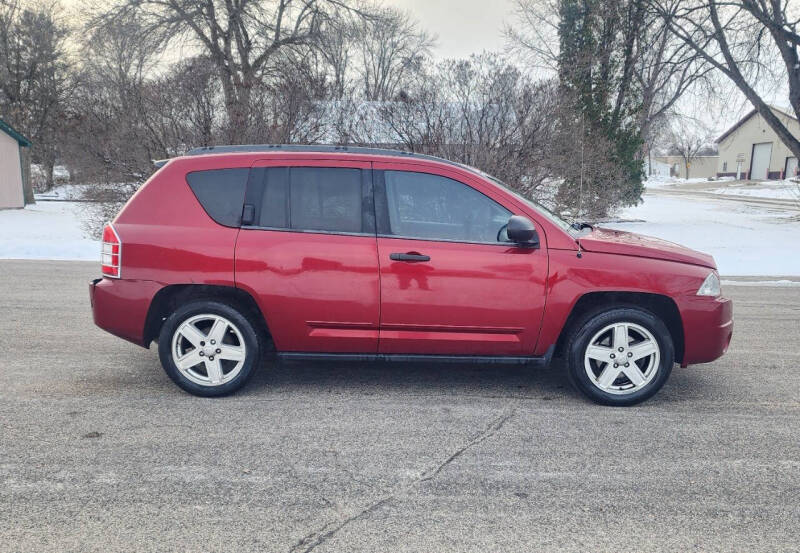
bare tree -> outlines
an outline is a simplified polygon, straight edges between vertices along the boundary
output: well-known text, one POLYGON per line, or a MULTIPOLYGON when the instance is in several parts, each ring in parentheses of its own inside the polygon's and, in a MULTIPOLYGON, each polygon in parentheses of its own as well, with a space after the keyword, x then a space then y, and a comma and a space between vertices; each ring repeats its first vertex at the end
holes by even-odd
POLYGON ((440 156, 474 166, 496 177, 526 197, 537 200, 559 211, 574 216, 601 217, 623 201, 612 183, 619 178, 613 163, 613 145, 605 136, 579 133, 579 115, 565 98, 557 82, 553 80, 535 83, 506 60, 495 54, 485 53, 466 60, 444 61, 416 73, 394 100, 378 104, 362 102, 346 120, 349 141, 362 144, 401 147, 407 150, 440 156), (563 182, 581 182, 582 177, 586 182, 584 189, 563 186, 563 182))
POLYGON ((148 113, 142 114, 143 122, 153 137, 160 137, 161 148, 169 155, 178 154, 193 146, 210 146, 215 144, 224 125, 223 119, 223 103, 215 69, 207 58, 200 56, 179 61, 164 74, 144 81, 142 89, 142 103, 148 113))
POLYGON ((420 72, 404 91, 393 101, 381 104, 374 119, 368 119, 373 144, 393 142, 411 151, 441 156, 474 166, 494 175, 529 197, 543 198, 550 195, 543 190, 552 175, 547 168, 548 148, 554 128, 552 103, 559 97, 550 85, 533 85, 514 67, 498 56, 486 53, 466 60, 452 60, 441 62, 428 71, 420 72))
POLYGON ((327 69, 326 74, 330 99, 338 101, 344 98, 353 92, 352 88, 357 47, 356 40, 356 30, 360 27, 359 22, 362 12, 340 11, 336 17, 330 17, 322 27, 317 42, 317 47, 314 51, 323 61, 327 69))
POLYGON ((710 65, 728 78, 740 89, 762 117, 796 156, 800 159, 800 142, 775 114, 759 92, 758 85, 767 79, 780 86, 788 86, 790 103, 796 116, 800 117, 800 35, 797 28, 800 23, 800 4, 793 0, 651 0, 671 32, 704 59, 710 65))
POLYGON ((637 48, 640 54, 632 75, 641 96, 641 107, 639 111, 639 123, 643 137, 646 143, 653 141, 653 127, 668 117, 678 101, 689 91, 703 85, 705 89, 710 91, 712 84, 708 77, 713 68, 703 57, 682 41, 673 35, 665 21, 652 6, 648 6, 641 33, 637 39, 637 48))
POLYGON ((392 98, 405 78, 410 74, 418 70, 422 61, 430 55, 435 39, 419 27, 417 23, 406 13, 395 8, 380 8, 372 11, 369 17, 357 19, 353 32, 354 41, 357 46, 359 57, 357 70, 364 97, 368 100, 386 101, 392 98))
POLYGON ((329 91, 325 73, 320 71, 315 62, 314 50, 303 53, 294 52, 280 60, 277 72, 279 76, 259 85, 254 96, 253 114, 260 123, 254 131, 255 141, 263 143, 315 143, 323 139, 325 131, 321 114, 325 100, 329 91))
MULTIPOLYGON (((70 109, 72 115, 69 126, 71 158, 80 163, 87 173, 84 177, 103 182, 127 182, 141 179, 151 171, 152 160, 172 155, 169 141, 162 135, 153 131, 152 122, 154 114, 148 101, 149 75, 155 66, 161 45, 157 38, 144 32, 140 21, 132 17, 94 28, 92 33, 87 33, 81 53, 83 64, 79 85, 73 94, 70 109)), ((167 104, 171 98, 167 96, 159 101, 167 104)))
POLYGON ((276 64, 287 51, 311 47, 317 43, 323 25, 343 9, 349 9, 341 1, 334 0, 125 0, 102 15, 104 20, 109 21, 134 15, 143 22, 145 32, 170 43, 182 39, 187 40, 214 64, 222 88, 228 120, 225 139, 232 144, 247 141, 253 124, 251 109, 253 91, 269 76, 275 74, 276 64))
MULTIPOLYGON (((64 119, 66 99, 73 86, 65 43, 69 28, 58 18, 57 6, 43 6, 35 8, 23 8, 16 1, 0 4, 0 113, 32 140, 33 144, 32 156, 34 161, 42 164, 46 177, 45 187, 49 189, 53 184, 53 168, 59 153, 59 138, 64 119)), ((26 190, 26 202, 33 201, 32 190, 26 190)))
POLYGON ((668 133, 668 144, 669 154, 680 156, 683 162, 685 175, 686 180, 690 178, 690 171, 691 165, 694 160, 708 152, 710 140, 710 133, 698 121, 678 116, 672 118, 668 133))
POLYGON ((505 33, 510 51, 521 56, 531 68, 542 71, 548 76, 553 77, 558 73, 559 50, 559 29, 560 21, 559 8, 560 0, 516 0, 515 5, 516 23, 505 27, 505 33))

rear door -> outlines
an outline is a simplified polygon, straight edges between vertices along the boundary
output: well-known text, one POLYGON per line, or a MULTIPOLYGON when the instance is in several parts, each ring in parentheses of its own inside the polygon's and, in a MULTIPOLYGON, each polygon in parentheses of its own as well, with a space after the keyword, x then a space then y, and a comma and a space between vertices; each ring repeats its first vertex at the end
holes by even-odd
POLYGON ((322 160, 300 161, 267 160, 257 162, 251 170, 245 201, 245 219, 237 241, 235 265, 236 284, 253 295, 264 313, 278 351, 372 353, 377 352, 379 313, 379 280, 370 163, 322 160))
POLYGON ((545 237, 539 228, 540 249, 521 248, 505 240, 503 229, 511 214, 523 214, 518 208, 489 196, 492 191, 476 182, 467 183, 464 175, 445 169, 407 163, 375 163, 375 193, 381 285, 381 326, 379 352, 385 353, 455 354, 460 355, 533 355, 543 314, 548 263, 545 237))

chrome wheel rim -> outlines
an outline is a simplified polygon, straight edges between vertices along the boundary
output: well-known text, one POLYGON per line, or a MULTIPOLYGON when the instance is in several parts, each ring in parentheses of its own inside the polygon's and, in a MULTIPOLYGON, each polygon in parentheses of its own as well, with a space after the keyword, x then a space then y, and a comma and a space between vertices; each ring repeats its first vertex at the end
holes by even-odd
POLYGON ((607 326, 595 334, 589 342, 584 355, 584 364, 586 373, 590 380, 596 387, 604 392, 621 395, 634 393, 649 384, 657 374, 660 362, 660 349, 657 341, 651 332, 642 326, 631 322, 618 322, 607 326))
POLYGON ((234 379, 242 369, 246 356, 246 346, 240 330, 226 318, 213 314, 202 314, 191 317, 179 325, 173 335, 171 349, 174 363, 181 374, 196 384, 213 387, 222 385, 234 379))

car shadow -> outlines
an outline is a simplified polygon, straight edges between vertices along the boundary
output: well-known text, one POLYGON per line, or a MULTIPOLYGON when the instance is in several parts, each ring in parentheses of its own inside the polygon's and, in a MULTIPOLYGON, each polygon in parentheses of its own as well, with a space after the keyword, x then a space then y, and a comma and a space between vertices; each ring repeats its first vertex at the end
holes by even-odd
POLYGON ((403 362, 378 362, 288 361, 270 360, 265 362, 241 393, 259 395, 276 391, 300 391, 355 394, 442 395, 478 396, 483 397, 533 398, 547 400, 578 397, 568 383, 561 364, 558 360, 546 368, 524 365, 403 362))
MULTIPOLYGON (((528 399, 590 405, 594 404, 573 388, 568 381, 562 359, 556 358, 547 368, 530 365, 391 362, 282 361, 271 357, 263 363, 243 389, 227 397, 232 398, 253 397, 268 398, 277 394, 312 394, 378 396, 450 396, 495 399, 528 399)), ((666 385, 656 395, 640 405, 652 407, 676 406, 726 394, 706 364, 683 369, 676 365, 666 385)), ((116 378, 113 387, 120 389, 140 388, 145 385, 154 389, 173 389, 178 393, 182 393, 166 376, 152 358, 142 359, 141 368, 116 378)))

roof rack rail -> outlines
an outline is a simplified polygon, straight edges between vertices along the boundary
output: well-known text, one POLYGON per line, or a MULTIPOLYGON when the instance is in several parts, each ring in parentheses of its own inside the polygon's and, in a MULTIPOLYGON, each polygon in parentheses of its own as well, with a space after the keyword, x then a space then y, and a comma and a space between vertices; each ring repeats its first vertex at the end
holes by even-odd
POLYGON ((281 151, 288 152, 347 153, 371 155, 382 155, 401 156, 440 162, 458 166, 463 166, 461 164, 439 157, 396 149, 340 145, 306 145, 284 144, 257 144, 253 145, 226 145, 199 147, 189 150, 185 155, 189 156, 213 154, 281 151))

